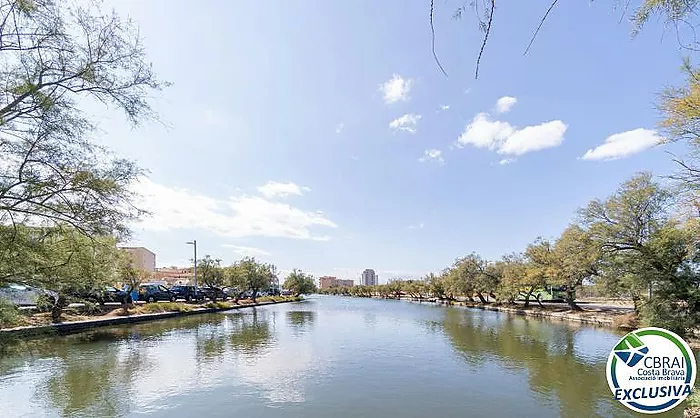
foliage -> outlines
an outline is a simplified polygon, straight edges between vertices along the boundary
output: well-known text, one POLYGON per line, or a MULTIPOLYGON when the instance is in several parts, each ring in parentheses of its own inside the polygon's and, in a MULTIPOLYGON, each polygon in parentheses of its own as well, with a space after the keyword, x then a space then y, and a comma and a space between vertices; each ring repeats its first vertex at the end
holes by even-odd
POLYGON ((230 309, 234 306, 231 303, 219 301, 215 302, 212 301, 207 303, 203 305, 204 308, 211 309, 230 309))
POLYGON ((22 324, 22 316, 16 306, 9 302, 4 299, 0 298, 0 328, 6 328, 18 326, 22 324))
POLYGON ((69 225, 88 236, 111 234, 123 235, 128 232, 126 222, 141 214, 130 204, 132 196, 127 187, 142 173, 135 164, 126 160, 109 158, 106 150, 86 139, 95 127, 77 105, 89 98, 123 110, 133 124, 154 116, 147 101, 148 92, 161 89, 165 84, 157 80, 146 58, 137 30, 131 22, 120 19, 116 14, 104 15, 95 3, 76 5, 63 1, 37 0, 32 1, 0 0, 0 51, 3 57, 0 87, 0 157, 4 163, 0 167, 0 224, 69 225))
POLYGON ((245 289, 253 291, 252 299, 254 303, 260 290, 270 287, 273 282, 276 278, 276 267, 271 264, 267 264, 256 261, 254 257, 245 257, 235 265, 234 274, 237 281, 244 283, 245 289))
POLYGON ((151 313, 174 312, 188 312, 193 310, 192 306, 184 303, 176 302, 163 302, 159 303, 152 303, 141 305, 136 309, 136 313, 151 313))
POLYGON ((206 286, 218 289, 224 284, 224 271, 220 265, 221 261, 220 259, 212 259, 210 255, 206 255, 204 258, 197 261, 197 266, 198 282, 206 286))
POLYGON ((294 269, 287 277, 283 285, 284 288, 291 291, 296 296, 306 294, 317 293, 317 288, 313 276, 304 273, 300 270, 294 269))

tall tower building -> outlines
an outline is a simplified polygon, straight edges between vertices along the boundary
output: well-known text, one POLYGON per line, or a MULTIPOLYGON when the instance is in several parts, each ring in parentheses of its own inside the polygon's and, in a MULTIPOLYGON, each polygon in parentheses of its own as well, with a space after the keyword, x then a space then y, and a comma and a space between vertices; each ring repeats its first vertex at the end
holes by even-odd
POLYGON ((366 285, 368 286, 373 285, 377 285, 378 283, 378 277, 373 269, 365 269, 362 274, 361 283, 362 285, 366 285))

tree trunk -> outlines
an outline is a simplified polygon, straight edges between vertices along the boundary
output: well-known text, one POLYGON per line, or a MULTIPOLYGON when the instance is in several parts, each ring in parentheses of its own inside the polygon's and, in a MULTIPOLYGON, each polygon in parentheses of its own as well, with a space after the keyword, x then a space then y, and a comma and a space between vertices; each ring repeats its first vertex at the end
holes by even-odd
POLYGON ((256 303, 257 293, 258 293, 256 289, 253 289, 252 299, 253 303, 256 303))
POLYGON ((482 293, 478 292, 480 293, 477 293, 477 295, 479 299, 482 304, 486 304, 487 302, 482 293))
POLYGON ((566 301, 570 308, 575 311, 582 311, 583 309, 576 304, 574 300, 574 296, 575 292, 573 291, 568 291, 566 301))
POLYGON ((51 312, 52 322, 56 323, 60 322, 61 317, 63 308, 65 304, 65 298, 60 294, 54 298, 54 303, 51 308, 51 312))

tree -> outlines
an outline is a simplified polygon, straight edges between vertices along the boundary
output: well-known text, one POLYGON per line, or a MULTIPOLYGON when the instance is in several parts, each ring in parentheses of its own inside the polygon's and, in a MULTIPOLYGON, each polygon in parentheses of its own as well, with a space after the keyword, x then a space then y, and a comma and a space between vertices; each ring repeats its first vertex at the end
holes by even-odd
POLYGON ((508 303, 514 304, 521 291, 524 279, 526 278, 528 273, 527 268, 527 261, 523 254, 514 253, 506 255, 502 258, 501 265, 501 282, 496 292, 500 300, 504 300, 508 303))
MULTIPOLYGON (((527 262, 522 275, 518 283, 520 290, 520 295, 524 296, 525 300, 525 307, 529 306, 530 299, 536 290, 543 288, 548 284, 548 278, 552 276, 553 262, 553 251, 552 244, 547 240, 539 238, 526 248, 524 255, 527 262)), ((536 300, 541 307, 541 301, 538 297, 536 300)))
POLYGON ((304 273, 300 270, 294 269, 286 278, 283 285, 285 289, 292 291, 297 296, 304 294, 316 293, 317 289, 313 276, 304 273))
POLYGON ((673 198, 670 192, 653 181, 650 173, 641 173, 621 185, 616 192, 605 201, 593 200, 581 213, 585 225, 591 238, 599 247, 605 259, 605 274, 601 278, 605 287, 611 291, 628 295, 634 300, 638 312, 638 303, 645 294, 650 294, 660 275, 671 273, 677 266, 665 265, 656 255, 650 245, 655 236, 668 225, 673 198))
POLYGON ((50 291, 52 296, 44 298, 44 302, 51 311, 53 320, 58 321, 70 295, 83 294, 96 289, 101 289, 106 285, 114 282, 118 275, 118 252, 115 238, 110 236, 86 237, 78 230, 68 227, 30 227, 22 225, 0 226, 0 239, 13 241, 15 245, 0 250, 0 283, 16 282, 50 291))
POLYGON ((215 302, 217 298, 217 293, 218 291, 224 283, 224 276, 223 271, 220 265, 221 259, 212 259, 210 255, 206 255, 203 259, 198 260, 198 267, 197 271, 198 275, 198 280, 206 286, 211 288, 214 290, 211 294, 211 299, 215 302))
POLYGON ((252 297, 254 303, 260 290, 269 287, 276 274, 276 269, 274 265, 257 262, 254 257, 244 257, 238 264, 245 281, 247 288, 253 292, 252 297))
POLYGON ((118 262, 119 278, 127 295, 125 299, 122 301, 124 310, 128 311, 128 305, 133 302, 131 295, 134 290, 138 289, 141 283, 149 279, 150 275, 148 272, 134 267, 132 259, 126 251, 122 250, 119 255, 118 262))
POLYGON ((570 225, 562 234, 554 245, 552 270, 549 278, 550 284, 555 285, 566 286, 567 292, 566 301, 573 310, 581 310, 575 302, 575 296, 577 289, 581 287, 586 279, 592 279, 598 274, 601 257, 600 248, 590 235, 578 225, 570 225))
POLYGON ((0 84, 0 157, 4 162, 0 167, 0 222, 7 224, 27 223, 48 225, 69 224, 85 235, 125 234, 128 230, 124 223, 142 214, 130 204, 132 196, 127 187, 142 173, 134 163, 125 160, 108 158, 106 151, 86 139, 95 127, 77 106, 81 100, 94 99, 122 109, 133 124, 154 115, 146 99, 150 91, 162 89, 166 84, 157 80, 146 57, 135 27, 131 22, 121 20, 116 14, 102 15, 95 4, 88 6, 74 6, 63 1, 39 0, 0 0, 0 51, 4 59, 0 84))
POLYGON ((224 276, 226 284, 229 287, 233 290, 234 297, 234 301, 238 302, 243 293, 249 290, 245 274, 239 263, 234 263, 233 265, 228 267, 224 269, 224 276))

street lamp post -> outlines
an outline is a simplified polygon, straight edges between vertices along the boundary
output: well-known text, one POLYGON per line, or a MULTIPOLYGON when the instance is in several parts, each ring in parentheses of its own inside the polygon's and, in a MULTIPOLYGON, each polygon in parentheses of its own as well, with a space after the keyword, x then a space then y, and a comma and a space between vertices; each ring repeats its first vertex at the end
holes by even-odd
POLYGON ((197 242, 198 241, 194 240, 193 241, 189 241, 185 244, 193 245, 194 249, 194 283, 195 289, 198 288, 197 279, 197 242))

